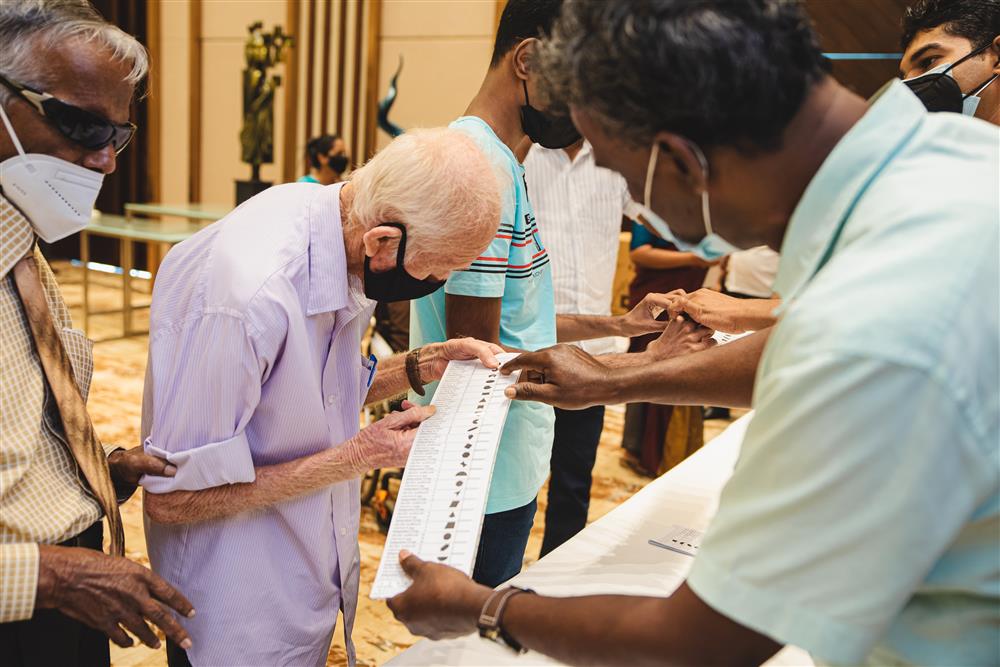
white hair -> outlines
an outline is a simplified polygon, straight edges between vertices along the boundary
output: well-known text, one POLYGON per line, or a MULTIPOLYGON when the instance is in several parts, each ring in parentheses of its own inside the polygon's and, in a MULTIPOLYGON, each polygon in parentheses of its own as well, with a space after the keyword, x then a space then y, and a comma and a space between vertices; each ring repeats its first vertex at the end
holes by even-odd
POLYGON ((407 225, 407 259, 430 255, 440 256, 482 251, 496 232, 500 219, 500 174, 469 134, 454 129, 439 128, 409 130, 393 141, 362 167, 354 171, 350 179, 356 189, 349 218, 369 229, 385 222, 399 222, 407 225))
MULTIPOLYGON (((49 83, 45 78, 46 74, 39 65, 42 50, 76 39, 97 43, 110 51, 112 59, 128 64, 131 68, 124 81, 135 86, 146 76, 149 64, 146 49, 133 37, 107 21, 85 0, 0 0, 0 73, 12 80, 34 86, 43 87, 49 83)), ((6 86, 0 85, 0 101, 5 100, 10 93, 6 86)))

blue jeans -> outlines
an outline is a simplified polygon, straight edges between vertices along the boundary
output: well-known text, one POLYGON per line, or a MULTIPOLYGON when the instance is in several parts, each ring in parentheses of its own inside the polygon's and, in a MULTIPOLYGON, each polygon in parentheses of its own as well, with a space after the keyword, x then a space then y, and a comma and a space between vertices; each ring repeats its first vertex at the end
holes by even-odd
POLYGON ((537 506, 537 501, 533 499, 529 504, 511 510, 485 515, 473 576, 476 582, 493 588, 505 582, 520 572, 527 543, 537 506))

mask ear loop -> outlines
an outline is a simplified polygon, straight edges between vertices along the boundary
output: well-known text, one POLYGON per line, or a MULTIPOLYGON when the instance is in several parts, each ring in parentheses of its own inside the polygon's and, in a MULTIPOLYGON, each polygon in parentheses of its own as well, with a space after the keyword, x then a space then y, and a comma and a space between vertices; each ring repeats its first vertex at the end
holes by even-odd
POLYGON ((0 104, 0 117, 17 151, 21 156, 25 156, 26 154, 21 144, 3 107, 3 104, 0 104))
POLYGON ((946 74, 959 65, 989 48, 992 42, 988 42, 988 43, 964 56, 953 63, 951 65, 941 72, 941 74, 946 74))
POLYGON ((963 96, 963 100, 968 98, 977 96, 981 94, 983 90, 984 90, 993 83, 995 82, 1000 75, 994 74, 989 78, 981 85, 975 89, 971 92, 963 96))
POLYGON ((647 209, 651 209, 651 195, 653 180, 657 163, 659 151, 659 142, 654 140, 650 153, 650 157, 648 162, 646 178, 644 186, 644 204, 647 209))
POLYGON ((705 181, 705 186, 701 194, 702 214, 707 237, 713 235, 708 191, 709 171, 709 166, 706 158, 699 146, 689 141, 688 143, 696 157, 703 172, 703 176, 705 181))

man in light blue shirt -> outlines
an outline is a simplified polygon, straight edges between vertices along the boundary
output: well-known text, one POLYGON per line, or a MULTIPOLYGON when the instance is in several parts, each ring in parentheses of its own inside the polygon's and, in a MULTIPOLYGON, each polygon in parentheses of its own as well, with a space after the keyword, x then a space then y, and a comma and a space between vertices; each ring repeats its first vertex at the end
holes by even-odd
MULTIPOLYGON (((662 0, 621 0, 609 4, 578 2, 568 5, 540 59, 558 89, 568 88, 575 123, 593 145, 598 162, 623 173, 633 194, 669 223, 673 235, 705 252, 727 240, 744 247, 765 243, 782 253, 775 289, 784 299, 779 321, 770 334, 666 362, 619 370, 604 368, 564 346, 520 357, 507 370, 545 369, 546 385, 517 384, 516 395, 570 408, 614 400, 688 401, 704 395, 704 360, 757 362, 754 352, 767 341, 752 390, 755 411, 738 462, 685 584, 665 599, 616 596, 558 599, 521 595, 511 598, 499 623, 510 640, 573 664, 760 664, 784 644, 797 644, 823 663, 994 665, 1000 663, 1000 203, 1000 130, 984 122, 949 113, 931 114, 901 82, 892 82, 867 103, 830 78, 807 20, 793 3, 662 0)), ((414 588, 391 602, 394 612, 427 635, 443 636, 476 626, 476 611, 490 595, 453 573, 410 557, 403 564, 415 578, 414 588), (442 586, 450 600, 439 603, 426 594, 442 586)), ((737 405, 748 387, 727 388, 737 405)))

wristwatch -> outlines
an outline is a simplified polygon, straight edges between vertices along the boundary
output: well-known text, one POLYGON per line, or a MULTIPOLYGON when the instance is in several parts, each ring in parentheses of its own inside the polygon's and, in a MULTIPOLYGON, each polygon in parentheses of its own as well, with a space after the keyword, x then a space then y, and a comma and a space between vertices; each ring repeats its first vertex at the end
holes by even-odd
POLYGON ((495 592, 485 602, 480 614, 477 624, 480 636, 498 643, 504 644, 520 655, 528 651, 519 642, 503 629, 502 624, 504 612, 510 599, 521 593, 534 594, 536 592, 532 590, 512 586, 495 592))
POLYGON ((420 372, 419 365, 420 353, 422 348, 416 348, 407 353, 405 360, 405 367, 409 383, 412 390, 419 396, 424 396, 425 392, 423 380, 420 372))

